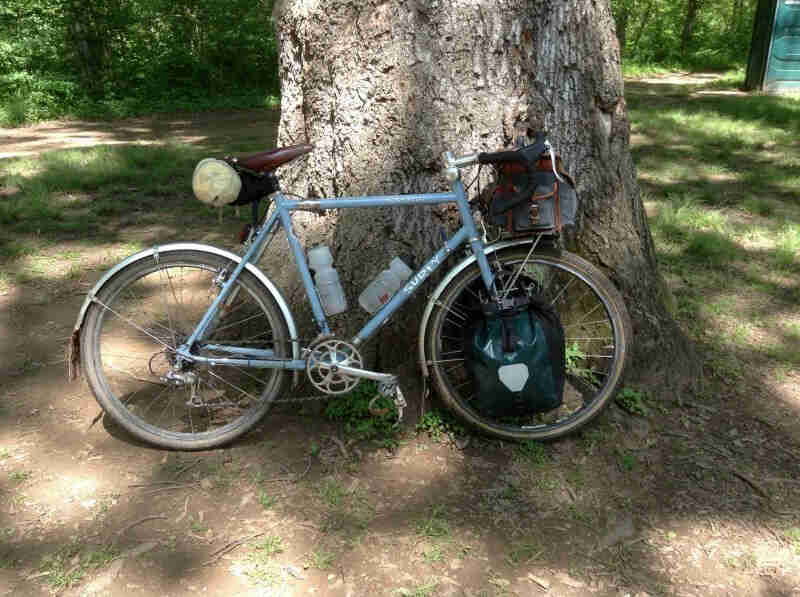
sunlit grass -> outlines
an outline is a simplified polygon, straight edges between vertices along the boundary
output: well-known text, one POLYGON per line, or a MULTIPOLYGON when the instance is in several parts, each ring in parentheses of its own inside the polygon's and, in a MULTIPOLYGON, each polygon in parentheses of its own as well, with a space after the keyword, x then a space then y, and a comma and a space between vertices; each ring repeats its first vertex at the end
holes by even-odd
MULTIPOLYGON (((216 215, 192 198, 190 180, 194 165, 204 154, 200 149, 186 145, 168 145, 128 146, 116 145, 48 152, 36 158, 23 158, 0 163, 0 186, 20 189, 0 202, 0 224, 8 231, 22 234, 49 235, 53 237, 92 234, 97 232, 113 218, 138 214, 137 223, 189 216, 210 219, 216 215)), ((15 251, 11 244, 5 242, 0 248, 0 253, 12 258, 15 251)))
MULTIPOLYGON (((736 82, 736 75, 732 74, 720 81, 702 86, 670 86, 668 94, 654 96, 648 87, 632 88, 627 95, 634 132, 633 151, 645 196, 658 259, 676 298, 676 314, 683 327, 706 347, 715 347, 707 352, 707 366, 714 376, 728 381, 742 375, 742 362, 758 360, 768 372, 797 365, 797 339, 790 326, 800 319, 797 307, 800 291, 794 275, 800 265, 800 205, 796 200, 800 181, 800 100, 760 95, 726 95, 698 92, 703 89, 721 89, 736 82), (780 322, 765 317, 764 304, 782 316, 780 322)), ((748 374, 758 375, 755 366, 748 374)))
POLYGON ((776 264, 781 268, 788 269, 800 262, 800 224, 787 223, 778 235, 776 240, 775 257, 776 264))

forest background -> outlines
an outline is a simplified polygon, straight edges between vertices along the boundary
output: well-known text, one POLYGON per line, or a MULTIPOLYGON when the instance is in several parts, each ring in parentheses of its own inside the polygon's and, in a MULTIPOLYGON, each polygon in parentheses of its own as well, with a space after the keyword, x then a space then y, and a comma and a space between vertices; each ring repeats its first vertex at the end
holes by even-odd
MULTIPOLYGON (((273 0, 232 0, 222 3, 212 0, 98 0, 90 3, 77 0, 6 0, 0 7, 0 126, 13 126, 55 118, 116 118, 161 112, 190 111, 276 106, 280 87, 277 68, 277 48, 271 21, 273 0)), ((662 70, 735 70, 743 78, 757 0, 611 0, 626 76, 662 70)))

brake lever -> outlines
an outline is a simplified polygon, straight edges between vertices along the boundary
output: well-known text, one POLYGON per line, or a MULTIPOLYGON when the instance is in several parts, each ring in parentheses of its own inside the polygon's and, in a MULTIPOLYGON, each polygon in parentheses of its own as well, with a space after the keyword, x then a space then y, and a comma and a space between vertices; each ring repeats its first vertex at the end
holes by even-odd
POLYGON ((563 178, 558 174, 556 166, 556 157, 552 146, 548 139, 544 141, 545 150, 549 153, 551 164, 552 170, 554 175, 559 182, 565 182, 563 178))

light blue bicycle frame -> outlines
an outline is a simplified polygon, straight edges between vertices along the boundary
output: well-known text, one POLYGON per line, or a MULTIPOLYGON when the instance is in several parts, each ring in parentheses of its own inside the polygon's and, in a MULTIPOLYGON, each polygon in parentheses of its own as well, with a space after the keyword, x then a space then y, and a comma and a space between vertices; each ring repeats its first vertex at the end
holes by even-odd
POLYGON ((321 334, 331 334, 321 303, 312 279, 303 248, 294 233, 291 217, 291 211, 315 209, 327 210, 332 209, 430 205, 456 202, 458 207, 462 226, 406 283, 390 300, 377 311, 351 341, 356 346, 365 341, 400 308, 444 261, 448 254, 468 242, 475 257, 487 290, 493 295, 493 276, 472 216, 462 182, 458 179, 452 182, 452 191, 436 193, 332 198, 316 200, 289 200, 279 191, 271 195, 276 207, 257 232, 241 261, 231 273, 219 293, 192 334, 176 352, 180 357, 193 362, 207 363, 213 366, 227 366, 303 370, 307 366, 304 359, 277 358, 273 351, 234 346, 203 344, 206 349, 230 354, 231 358, 210 358, 191 354, 191 347, 202 341, 215 319, 220 306, 229 296, 233 289, 235 281, 247 264, 259 258, 263 248, 281 224, 284 229, 312 310, 313 315, 321 334))

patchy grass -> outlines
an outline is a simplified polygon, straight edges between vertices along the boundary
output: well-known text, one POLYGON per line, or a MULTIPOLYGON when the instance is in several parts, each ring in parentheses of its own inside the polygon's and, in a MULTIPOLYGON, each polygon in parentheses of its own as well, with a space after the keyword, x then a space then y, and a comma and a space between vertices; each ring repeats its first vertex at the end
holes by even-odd
MULTIPOLYGON (((676 299, 677 317, 684 328, 703 346, 707 368, 717 380, 740 380, 745 361, 753 374, 753 363, 771 361, 764 372, 795 367, 791 335, 784 328, 800 320, 796 306, 800 297, 800 287, 795 282, 800 262, 800 207, 795 197, 800 180, 800 99, 754 95, 705 94, 697 87, 668 86, 663 94, 654 94, 652 88, 634 83, 625 88, 633 125, 633 148, 659 260, 676 299), (768 304, 781 318, 764 317, 763 305, 768 304)), ((713 90, 729 89, 735 76, 715 80, 713 90)))
POLYGON ((440 505, 432 506, 426 516, 416 522, 416 530, 419 535, 428 538, 448 538, 451 534, 451 526, 446 513, 444 506, 440 505))
POLYGON ((645 416, 648 414, 649 410, 647 406, 647 398, 645 393, 636 389, 625 387, 616 395, 616 403, 624 410, 629 413, 634 415, 645 416))
POLYGON ((548 461, 548 453, 544 444, 530 440, 528 440, 519 444, 516 449, 517 456, 522 459, 536 466, 540 466, 544 464, 548 461))
POLYGON ((276 535, 268 535, 256 544, 247 556, 243 566, 243 573, 256 584, 269 587, 274 586, 283 580, 281 567, 273 558, 284 551, 283 539, 276 535))
POLYGON ((56 590, 62 590, 70 587, 80 582, 87 573, 93 572, 105 566, 113 560, 118 554, 117 550, 108 546, 102 546, 86 550, 78 543, 74 543, 61 549, 55 553, 44 557, 40 563, 39 570, 46 582, 56 590))
MULTIPOLYGON (((36 574, 42 552, 24 548, 29 538, 58 551, 42 565, 40 581, 61 588, 88 580, 86 572, 108 558, 89 556, 91 542, 120 541, 119 530, 148 513, 164 514, 164 520, 134 526, 123 541, 155 541, 170 557, 150 557, 141 572, 167 594, 177 578, 230 542, 259 532, 278 532, 209 564, 209 578, 223 578, 229 565, 270 594, 344 593, 350 590, 380 594, 433 595, 456 591, 449 578, 474 595, 513 595, 572 589, 603 594, 677 594, 715 585, 709 596, 757 591, 779 594, 798 584, 800 543, 796 481, 792 473, 800 445, 796 424, 800 329, 796 244, 800 210, 789 184, 800 161, 795 124, 779 111, 795 109, 771 98, 756 98, 770 107, 742 109, 725 96, 701 95, 697 87, 687 93, 631 91, 635 149, 659 262, 675 297, 675 312, 684 330, 694 338, 707 375, 697 389, 665 396, 647 384, 628 381, 615 404, 577 434, 556 442, 508 444, 474 434, 464 443, 451 441, 468 432, 445 411, 433 410, 420 417, 417 437, 405 435, 390 454, 381 447, 387 436, 363 414, 368 389, 340 402, 322 422, 283 408, 271 413, 242 441, 207 454, 160 453, 120 441, 102 442, 104 459, 76 460, 71 471, 48 469, 47 437, 72 438, 77 447, 107 436, 101 425, 71 432, 61 415, 79 407, 84 415, 97 408, 88 391, 46 392, 36 379, 49 374, 49 358, 27 346, 9 365, 30 378, 3 387, 0 404, 22 422, 5 441, 3 511, 16 511, 0 534, 7 547, 0 565, 36 574), (64 494, 42 483, 24 496, 8 475, 24 468, 43 481, 102 474, 105 483, 152 483, 156 488, 126 489, 124 500, 98 501, 87 514, 83 493, 67 505, 64 494), (740 127, 721 122, 733 113, 748 116, 740 127), (59 550, 76 523, 77 546, 59 550), (26 443, 31 428, 37 427, 43 444, 26 443), (719 113, 706 128, 696 112, 719 113), (331 435, 344 439, 345 452, 333 445, 331 435), (769 499, 735 473, 751 479, 769 499), (187 484, 167 491, 160 483, 187 484), (615 522, 629 517, 633 530, 615 522), (186 536, 208 529, 207 537, 186 536), (547 585, 535 585, 528 571, 547 585)), ((108 210, 90 234, 65 230, 34 214, 31 224, 15 223, 0 243, 1 281, 41 300, 33 311, 5 296, 12 333, 39 341, 40 327, 27 327, 40 316, 42 328, 55 321, 53 341, 69 334, 82 295, 100 268, 86 260, 86 250, 108 251, 111 260, 154 242, 143 232, 155 222, 172 226, 164 238, 189 221, 199 237, 217 230, 216 213, 182 218, 173 207, 190 200, 180 151, 174 176, 133 183, 100 167, 88 178, 65 174, 70 190, 59 189, 56 177, 41 177, 36 161, 2 161, 3 201, 9 201, 10 176, 23 194, 40 183, 41 203, 73 225, 84 213, 89 224, 95 203, 108 210), (52 294, 38 291, 42 279, 50 276, 69 287, 68 299, 53 304, 69 312, 62 320, 48 310, 52 294)), ((220 588, 209 580, 209 593, 220 588)))
POLYGON ((31 478, 33 473, 30 471, 14 471, 9 474, 9 480, 16 484, 20 484, 31 478))
POLYGON ((539 556, 544 550, 536 541, 527 540, 512 543, 507 553, 506 559, 510 565, 515 566, 529 562, 539 556))
POLYGON ((321 570, 328 570, 332 567, 336 559, 335 554, 320 547, 313 550, 309 556, 307 563, 308 566, 321 570))

